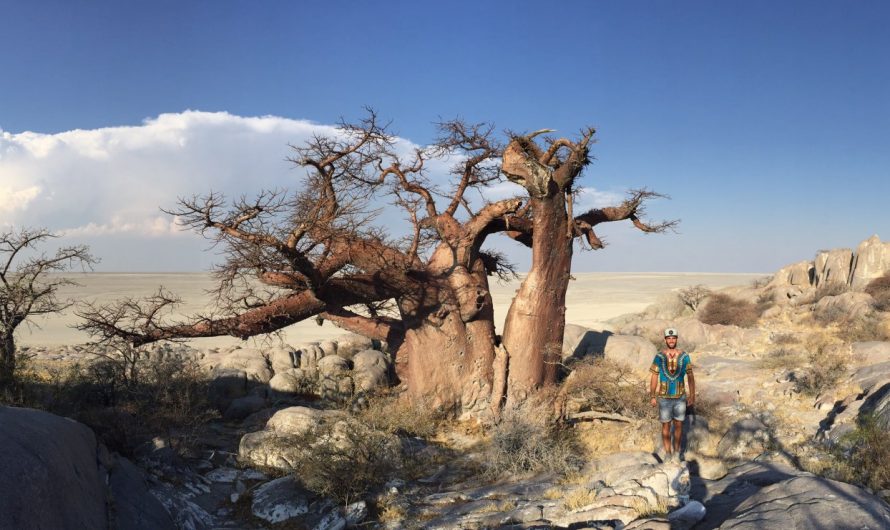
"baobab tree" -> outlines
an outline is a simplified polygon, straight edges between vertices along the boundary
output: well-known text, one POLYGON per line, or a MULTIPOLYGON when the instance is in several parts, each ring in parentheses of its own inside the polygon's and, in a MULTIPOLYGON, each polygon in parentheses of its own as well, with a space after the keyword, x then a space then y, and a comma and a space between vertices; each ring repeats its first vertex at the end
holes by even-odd
POLYGON ((631 191, 623 204, 574 214, 575 183, 587 164, 594 129, 584 129, 576 139, 542 137, 547 131, 506 135, 506 145, 501 145, 491 125, 452 121, 439 124, 440 135, 433 145, 400 155, 396 140, 372 111, 359 124, 341 124, 335 136, 316 136, 294 150, 293 162, 308 169, 301 189, 294 193, 268 189, 253 200, 240 199, 230 203, 217 194, 182 199, 169 212, 187 226, 214 240, 224 252, 225 262, 218 267, 217 312, 170 323, 157 316, 176 299, 163 293, 150 300, 126 300, 109 306, 86 308, 82 328, 103 339, 123 338, 136 345, 160 340, 227 335, 245 338, 274 331, 311 317, 386 343, 394 356, 397 376, 411 395, 429 398, 462 414, 497 414, 504 405, 521 402, 534 390, 555 383, 565 321, 565 296, 570 278, 574 241, 581 240, 593 250, 604 247, 594 228, 601 223, 628 220, 644 232, 663 232, 674 223, 646 224, 640 219, 646 200, 660 195, 646 190, 631 191), (532 266, 509 310, 502 336, 497 336, 488 276, 513 274, 512 267, 501 254, 482 249, 487 237, 500 233, 532 249, 532 266), (376 223, 375 200, 403 210, 409 234, 396 238, 376 223), (470 192, 485 196, 486 189, 505 177, 525 188, 521 196, 476 204, 470 192), (428 174, 431 159, 457 159, 448 189, 435 185, 428 174))
POLYGON ((73 305, 73 300, 58 297, 58 292, 61 287, 76 284, 69 278, 58 275, 78 267, 89 267, 97 261, 83 245, 62 247, 50 255, 39 251, 39 247, 55 236, 45 229, 12 229, 0 233, 0 389, 8 388, 14 381, 16 366, 16 352, 15 333, 18 327, 32 317, 61 311, 73 305))

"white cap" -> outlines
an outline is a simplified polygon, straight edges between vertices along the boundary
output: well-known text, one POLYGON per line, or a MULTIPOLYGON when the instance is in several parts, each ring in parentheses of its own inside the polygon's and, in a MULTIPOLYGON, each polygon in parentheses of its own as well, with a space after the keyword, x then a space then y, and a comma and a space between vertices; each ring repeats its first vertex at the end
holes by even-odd
POLYGON ((678 334, 676 329, 672 328, 668 328, 664 330, 664 337, 678 337, 678 334))

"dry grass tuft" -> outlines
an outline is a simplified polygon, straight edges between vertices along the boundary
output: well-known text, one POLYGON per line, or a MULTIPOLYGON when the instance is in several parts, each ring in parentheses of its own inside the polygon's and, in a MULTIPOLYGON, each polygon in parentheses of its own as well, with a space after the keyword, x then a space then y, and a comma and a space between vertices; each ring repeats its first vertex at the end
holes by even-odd
POLYGON ((810 462, 807 467, 809 471, 832 479, 864 486, 876 491, 890 489, 890 436, 880 425, 873 416, 865 416, 858 421, 856 429, 844 435, 830 450, 827 461, 819 459, 810 462))
POLYGON ((446 412, 421 399, 408 399, 404 396, 388 393, 369 396, 367 400, 357 413, 358 419, 374 429, 401 436, 412 436, 428 439, 434 437, 448 417, 446 412))
POLYGON ((493 478, 508 475, 522 475, 527 473, 548 472, 567 474, 578 469, 582 464, 578 443, 574 432, 552 421, 551 404, 530 403, 518 408, 504 411, 500 420, 491 430, 490 444, 485 462, 486 473, 493 478))
POLYGON ((578 510, 593 503, 596 499, 598 493, 594 490, 591 490, 585 487, 581 487, 574 490, 563 498, 563 504, 564 508, 571 511, 578 510))
POLYGON ((725 294, 718 293, 710 296, 705 304, 697 315, 698 319, 705 324, 714 325, 718 324, 725 325, 733 325, 746 328, 755 326, 764 309, 753 303, 742 299, 737 299, 725 294))
POLYGON ((648 400, 645 381, 637 377, 629 365, 605 358, 585 358, 571 365, 572 371, 563 384, 562 392, 565 397, 580 406, 580 410, 593 410, 619 414, 631 418, 640 419, 652 416, 652 409, 648 400))
POLYGON ((878 313, 871 312, 858 319, 851 319, 841 323, 838 328, 837 337, 846 342, 851 343, 856 342, 879 341, 890 341, 890 332, 885 321, 878 313))
POLYGON ((847 370, 849 360, 836 349, 821 347, 811 352, 807 358, 807 366, 795 374, 795 389, 805 395, 814 396, 818 395, 837 386, 847 370))
POLYGON ((798 344, 800 340, 798 336, 792 333, 777 333, 771 337, 771 342, 776 345, 785 346, 783 345, 798 344))
POLYGON ((797 350, 786 348, 780 348, 769 353, 760 359, 759 364, 761 368, 773 370, 780 369, 795 369, 804 365, 807 358, 804 354, 797 350))

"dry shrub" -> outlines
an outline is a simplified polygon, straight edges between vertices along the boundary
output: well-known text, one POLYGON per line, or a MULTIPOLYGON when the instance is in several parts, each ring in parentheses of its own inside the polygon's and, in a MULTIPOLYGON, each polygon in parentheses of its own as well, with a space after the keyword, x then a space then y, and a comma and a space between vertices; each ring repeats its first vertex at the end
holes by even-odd
POLYGON ((652 411, 646 391, 646 382, 636 376, 629 365, 605 358, 586 358, 572 365, 572 371, 563 384, 562 392, 566 399, 579 404, 582 410, 592 410, 618 414, 637 419, 652 417, 652 411))
POLYGON ((800 340, 798 336, 792 333, 777 333, 771 337, 771 341, 773 344, 782 346, 787 345, 796 344, 800 342, 800 340))
POLYGON ((886 271, 884 275, 873 280, 865 287, 864 291, 875 299, 875 309, 882 311, 890 311, 890 271, 886 271))
POLYGON ((40 380, 29 387, 26 403, 30 406, 73 418, 91 427, 110 449, 130 457, 137 445, 155 436, 164 436, 177 449, 186 452, 193 448, 197 426, 216 415, 208 401, 208 383, 196 361, 187 358, 143 359, 138 363, 138 378, 120 362, 104 359, 85 364, 73 364, 63 368, 48 368, 40 380))
POLYGON ((566 474, 580 468, 581 462, 577 441, 573 432, 552 421, 553 417, 551 403, 529 402, 520 407, 504 411, 499 422, 491 429, 490 444, 485 462, 486 474, 493 478, 508 475, 520 475, 528 473, 551 472, 566 474))
POLYGON ((832 478, 865 486, 877 491, 890 488, 890 433, 883 429, 877 419, 872 415, 866 415, 858 420, 856 429, 844 435, 832 449, 834 460, 829 468, 822 472, 832 478))
POLYGON ((821 347, 809 355, 807 361, 809 366, 794 374, 796 390, 806 395, 815 396, 835 387, 847 370, 848 360, 839 351, 821 347))
POLYGON ((846 342, 889 341, 890 337, 886 323, 878 313, 870 312, 862 317, 855 319, 848 319, 842 322, 838 329, 837 337, 846 342))
POLYGON ((399 395, 387 393, 370 396, 357 413, 358 418, 373 429, 402 436, 413 436, 427 439, 435 436, 443 422, 447 419, 447 412, 420 398, 412 400, 403 395, 399 395))
POLYGON ((717 324, 728 325, 733 325, 741 327, 753 327, 757 322, 764 308, 758 308, 758 305, 746 300, 738 299, 722 293, 718 293, 710 296, 705 304, 697 314, 698 319, 705 324, 713 325, 717 324))
POLYGON ((563 505, 565 509, 572 511, 578 510, 595 502, 597 495, 597 491, 582 486, 574 490, 563 498, 563 505))
POLYGON ((399 475, 405 460, 401 442, 395 435, 374 429, 351 416, 341 421, 322 425, 301 436, 288 438, 289 445, 303 448, 300 452, 300 458, 295 460, 295 475, 307 489, 320 495, 332 498, 344 504, 355 500, 399 475))
POLYGON ((711 290, 701 284, 690 286, 679 290, 678 295, 683 304, 690 308, 693 312, 697 311, 699 306, 704 299, 711 295, 711 290))
POLYGON ((751 287, 759 289, 764 287, 768 285, 772 281, 774 277, 773 275, 763 276, 764 277, 757 278, 751 281, 751 287))
POLYGON ((777 369, 795 369, 801 367, 807 358, 802 353, 796 350, 787 348, 780 348, 769 353, 760 359, 759 364, 761 368, 774 370, 777 369))

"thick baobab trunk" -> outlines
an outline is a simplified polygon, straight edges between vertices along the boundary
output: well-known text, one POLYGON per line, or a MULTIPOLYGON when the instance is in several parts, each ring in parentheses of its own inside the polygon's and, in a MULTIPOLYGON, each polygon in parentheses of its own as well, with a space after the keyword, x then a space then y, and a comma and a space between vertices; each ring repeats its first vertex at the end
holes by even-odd
POLYGON ((396 353, 396 373, 412 397, 429 401, 429 405, 448 409, 462 416, 480 417, 488 413, 492 401, 496 337, 494 325, 494 313, 485 272, 480 261, 471 273, 461 266, 447 274, 439 287, 436 305, 416 308, 403 305, 402 309, 406 330, 404 338, 396 353))
POLYGON ((12 332, 0 335, 0 388, 6 388, 14 381, 16 360, 15 355, 15 344, 12 332))
POLYGON ((445 408, 459 415, 478 415, 486 413, 491 402, 492 393, 493 365, 495 355, 494 338, 494 327, 491 320, 478 320, 464 324, 456 313, 448 313, 439 325, 428 322, 408 331, 396 355, 396 370, 399 378, 406 386, 411 397, 428 401, 429 406, 445 408))
POLYGON ((561 191, 540 199, 533 199, 532 206, 535 212, 532 265, 509 309, 504 328, 503 343, 508 357, 507 376, 507 403, 524 401, 530 392, 540 387, 555 383, 560 361, 565 323, 565 298, 571 271, 572 247, 573 239, 568 236, 567 216, 564 195, 561 191))

